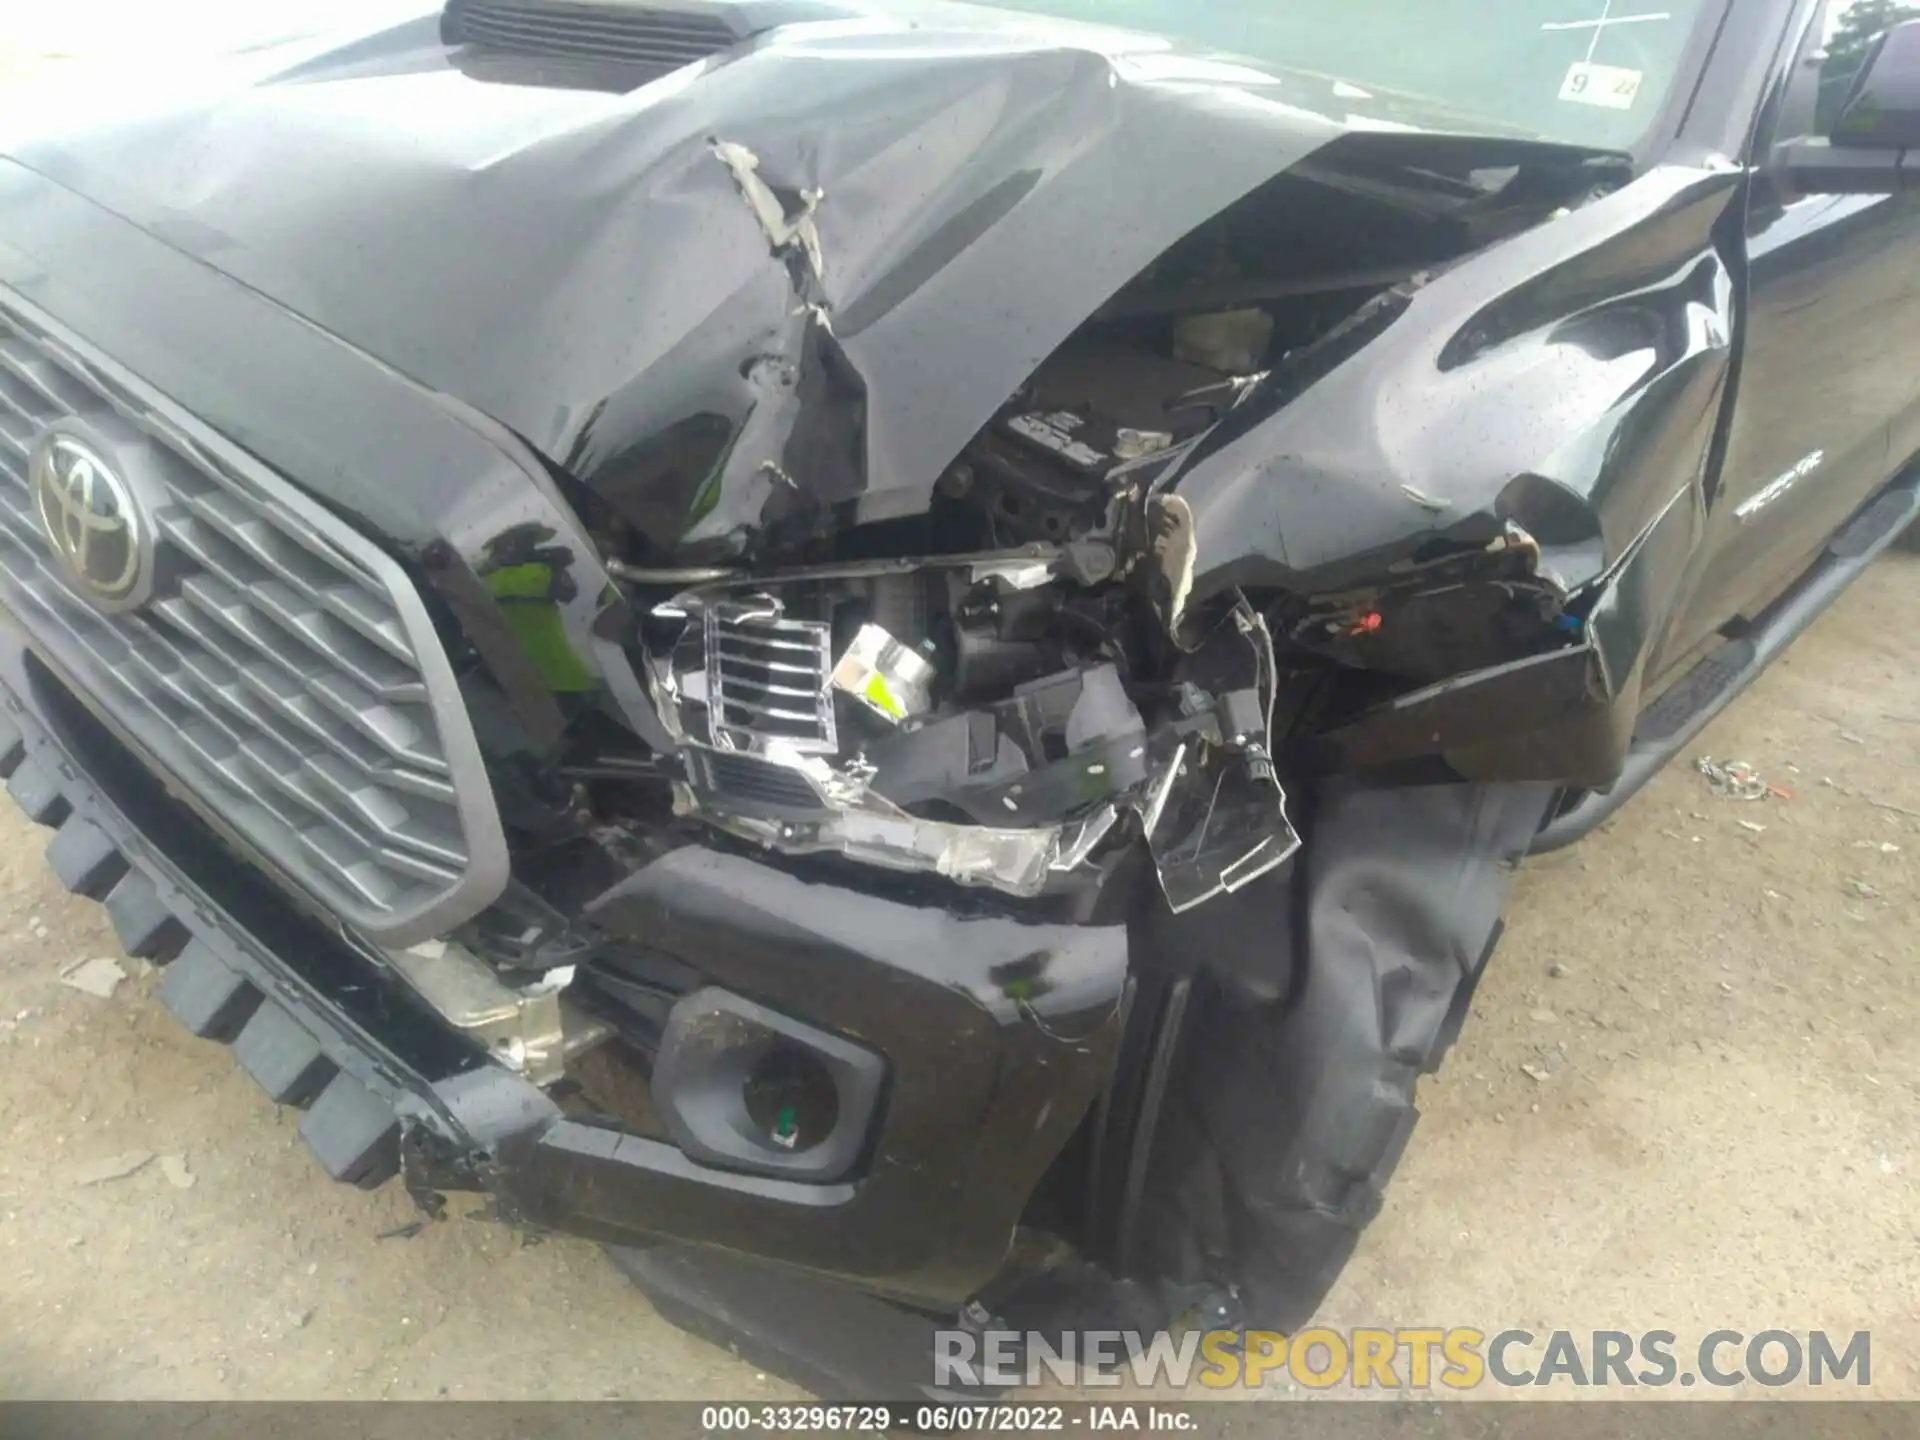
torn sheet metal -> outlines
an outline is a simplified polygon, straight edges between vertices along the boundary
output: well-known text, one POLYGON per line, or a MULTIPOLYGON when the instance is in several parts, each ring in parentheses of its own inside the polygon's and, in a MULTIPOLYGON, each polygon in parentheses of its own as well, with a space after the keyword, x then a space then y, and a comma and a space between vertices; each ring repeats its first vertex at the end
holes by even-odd
POLYGON ((1153 496, 1148 512, 1151 552, 1158 571, 1155 598, 1168 632, 1177 635, 1191 594, 1198 555, 1193 513, 1185 500, 1176 494, 1153 496))
POLYGON ((1218 743, 1206 744, 1194 736, 1183 739, 1168 763, 1142 798, 1141 815, 1147 842, 1169 908, 1178 915, 1222 894, 1230 894, 1287 863, 1302 844, 1287 814, 1287 799, 1271 762, 1270 749, 1279 678, 1271 635, 1265 622, 1242 597, 1232 617, 1255 657, 1256 688, 1215 698, 1217 712, 1212 718, 1218 743))
POLYGON ((815 282, 825 280, 825 261, 814 213, 825 194, 817 188, 800 191, 800 210, 790 215, 781 200, 759 175, 760 157, 744 145, 725 140, 714 143, 714 154, 732 172, 742 194, 776 252, 796 247, 806 260, 815 282))

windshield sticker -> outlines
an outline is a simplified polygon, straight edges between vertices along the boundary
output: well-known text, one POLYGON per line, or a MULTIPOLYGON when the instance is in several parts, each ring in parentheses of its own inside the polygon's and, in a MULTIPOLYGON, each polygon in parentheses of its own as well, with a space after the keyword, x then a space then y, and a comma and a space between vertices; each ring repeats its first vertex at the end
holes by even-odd
POLYGON ((1633 106, 1643 79, 1643 71, 1580 61, 1570 66, 1558 96, 1561 101, 1593 105, 1620 110, 1629 110, 1633 106))
POLYGON ((1543 31, 1551 32, 1588 30, 1594 32, 1595 44, 1600 32, 1609 27, 1669 21, 1672 17, 1672 12, 1649 12, 1623 16, 1612 16, 1610 6, 1598 17, 1588 20, 1543 23, 1540 27, 1543 31))

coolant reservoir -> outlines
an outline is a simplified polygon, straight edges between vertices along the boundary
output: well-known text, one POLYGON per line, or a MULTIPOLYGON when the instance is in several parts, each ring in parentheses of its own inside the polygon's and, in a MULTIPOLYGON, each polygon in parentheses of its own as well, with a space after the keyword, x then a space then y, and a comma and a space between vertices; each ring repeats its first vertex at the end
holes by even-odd
POLYGON ((1174 352, 1177 359, 1232 374, 1245 374, 1263 368, 1274 327, 1271 315, 1263 309, 1251 308, 1186 316, 1176 321, 1174 328, 1174 352))

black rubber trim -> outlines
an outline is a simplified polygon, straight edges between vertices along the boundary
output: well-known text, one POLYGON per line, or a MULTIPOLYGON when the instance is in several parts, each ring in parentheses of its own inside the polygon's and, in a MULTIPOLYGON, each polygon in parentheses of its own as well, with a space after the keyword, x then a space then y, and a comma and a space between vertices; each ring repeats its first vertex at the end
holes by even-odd
POLYGON ((338 1074, 325 1086, 299 1123, 300 1135, 333 1179, 371 1189, 396 1175, 399 1167, 400 1119, 391 1103, 350 1075, 338 1074))
POLYGON ((160 964, 167 963, 179 955, 189 938, 186 928, 166 906, 152 880, 140 872, 129 870, 106 897, 105 904, 121 945, 128 954, 160 964))
POLYGON ((38 759, 28 757, 16 768, 8 778, 8 792, 30 820, 44 826, 58 826, 71 814, 71 805, 61 788, 57 774, 38 759))
POLYGON ((90 821, 75 818, 62 825, 46 852, 47 860, 66 890, 89 899, 102 900, 130 870, 127 863, 106 833, 90 821))
POLYGON ((1162 1113, 1167 1088, 1183 1033, 1192 984, 1191 977, 1181 976, 1173 982, 1164 1001, 1143 1074, 1138 1124, 1132 1137, 1113 1245, 1116 1266, 1123 1275, 1137 1266, 1139 1241, 1138 1229, 1141 1200, 1147 1185, 1155 1132, 1162 1113))
POLYGON ((241 1030, 234 1042, 235 1058, 276 1104, 303 1105, 316 1098, 339 1071, 326 1055, 317 1040, 282 1007, 270 1002, 262 1004, 241 1030))
POLYGON ((236 1037, 260 1003, 261 990, 225 962, 209 947, 194 941, 162 978, 158 998, 191 1033, 203 1038, 227 1043, 236 1037))

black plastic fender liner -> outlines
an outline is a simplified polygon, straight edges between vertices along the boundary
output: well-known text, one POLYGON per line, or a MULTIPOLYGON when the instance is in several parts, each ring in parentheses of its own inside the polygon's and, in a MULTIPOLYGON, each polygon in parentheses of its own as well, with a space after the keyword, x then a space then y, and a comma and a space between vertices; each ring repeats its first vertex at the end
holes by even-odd
POLYGON ((1158 1117, 1134 1116, 1134 1135, 1151 1134, 1151 1157, 1127 1232, 1135 1237, 1130 1269, 1171 1285, 1232 1287, 1247 1324, 1287 1330, 1307 1321, 1344 1265, 1411 1133, 1416 1077, 1435 1068, 1463 1019, 1468 1000, 1500 931, 1499 914, 1517 861, 1545 816, 1554 789, 1545 785, 1449 785, 1380 789, 1340 783, 1321 790, 1302 855, 1291 868, 1203 910, 1198 923, 1152 926, 1164 964, 1193 972, 1178 1054, 1158 1117))
POLYGON ((669 1322, 811 1391, 824 1400, 852 1403, 989 1400, 1001 1393, 996 1387, 935 1386, 939 1331, 961 1329, 959 1321, 901 1307, 867 1293, 773 1263, 700 1245, 665 1243, 634 1247, 608 1246, 609 1258, 669 1322))

